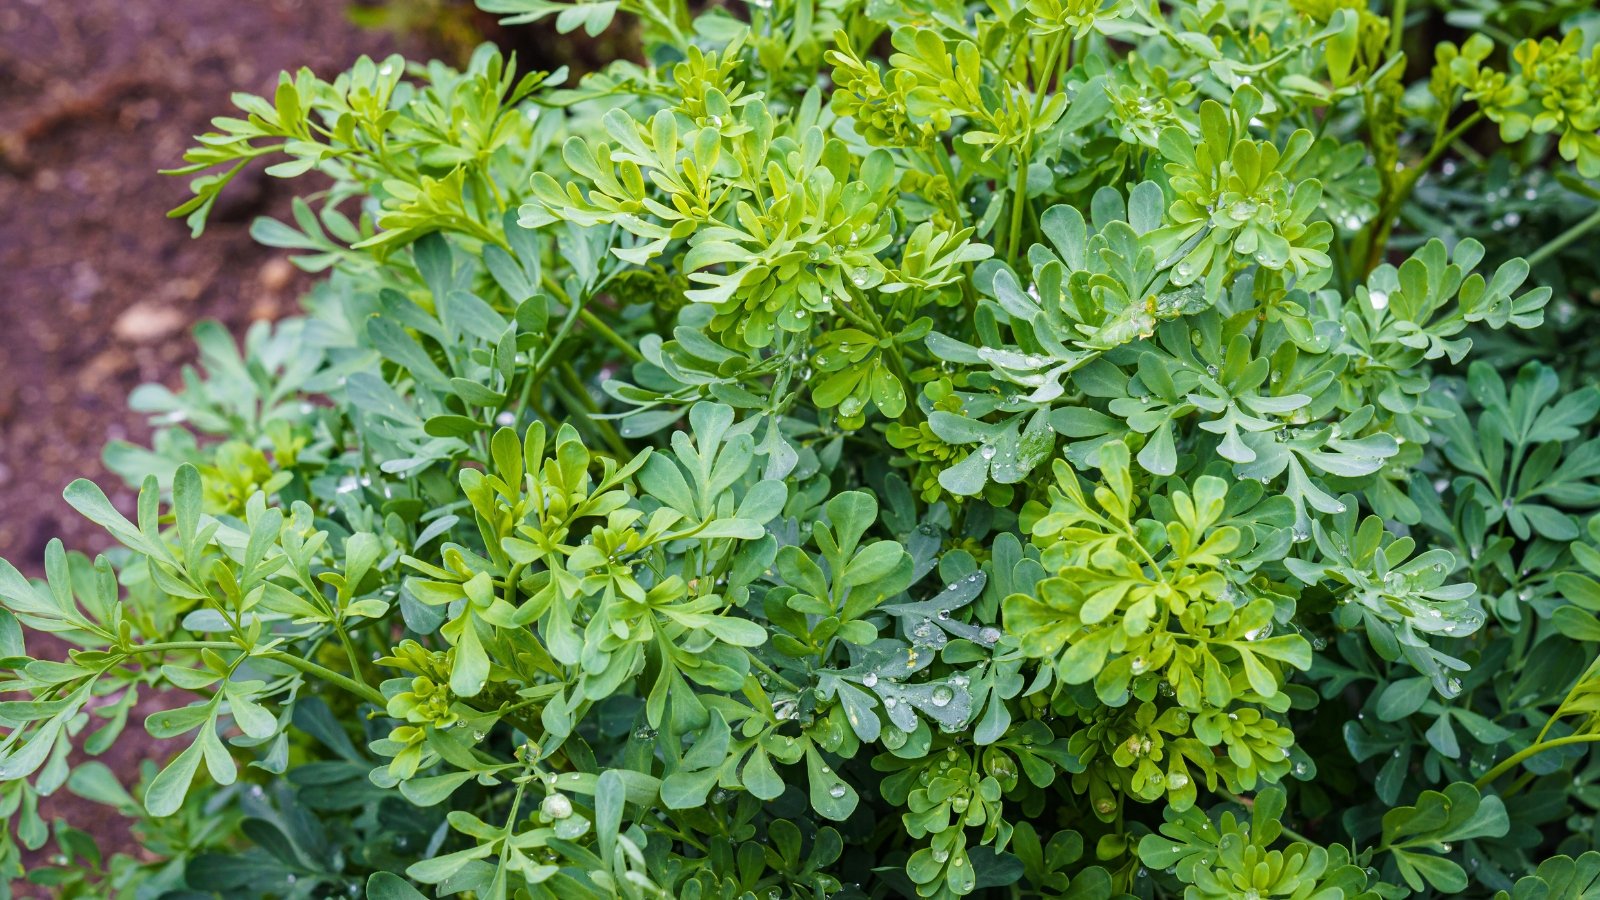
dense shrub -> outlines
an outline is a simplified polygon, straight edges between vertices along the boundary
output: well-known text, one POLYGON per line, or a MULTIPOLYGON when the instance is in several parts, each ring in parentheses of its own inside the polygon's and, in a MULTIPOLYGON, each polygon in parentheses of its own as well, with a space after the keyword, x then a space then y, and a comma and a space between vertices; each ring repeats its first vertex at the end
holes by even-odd
POLYGON ((244 95, 188 155, 195 232, 234 174, 259 161, 280 179, 316 173, 290 222, 258 222, 256 236, 325 275, 299 317, 251 329, 241 351, 220 327, 200 328, 201 367, 177 391, 147 386, 132 401, 161 425, 152 447, 110 446, 109 465, 141 488, 131 520, 86 480, 65 496, 121 546, 94 560, 51 544, 38 583, 1 564, 0 805, 12 822, 0 863, 52 841, 38 798, 70 790, 134 818, 146 855, 101 860, 89 834, 58 823, 54 862, 28 874, 60 897, 849 897, 1528 898, 1597 896, 1600 709, 1600 454, 1595 329, 1600 17, 1586 3, 1450 1, 1374 11, 1362 0, 760 2, 693 16, 675 0, 479 0, 489 12, 595 34, 623 16, 647 54, 584 77, 529 73, 485 47, 465 70, 364 59, 335 79, 285 74, 272 99, 244 95), (154 696, 144 728, 176 754, 135 774, 95 762, 154 696), (75 645, 68 659, 29 659, 38 631, 75 645))

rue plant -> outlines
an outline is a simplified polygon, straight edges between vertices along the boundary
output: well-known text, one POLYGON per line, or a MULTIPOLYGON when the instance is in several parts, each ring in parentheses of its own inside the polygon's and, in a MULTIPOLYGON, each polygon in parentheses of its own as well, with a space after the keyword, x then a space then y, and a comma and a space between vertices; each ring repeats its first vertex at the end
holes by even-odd
POLYGON ((1600 206, 1600 15, 1587 2, 1148 0, 764 0, 692 13, 681 0, 479 0, 486 12, 568 33, 631 29, 643 53, 582 76, 530 70, 486 46, 463 69, 366 58, 335 78, 287 72, 270 98, 243 95, 185 157, 194 197, 176 210, 198 234, 232 178, 251 165, 304 187, 290 221, 258 221, 254 235, 322 276, 297 316, 234 337, 207 324, 181 390, 149 385, 132 399, 158 426, 150 447, 113 443, 105 459, 138 493, 125 509, 87 480, 66 487, 66 501, 108 533, 103 556, 50 544, 42 559, 0 565, 1 871, 64 898, 718 898, 1574 898, 1600 896, 1600 388, 1600 206), (88 828, 40 814, 69 792, 131 819, 142 853, 103 856, 88 828), (141 728, 161 759, 118 771, 99 760, 141 728))

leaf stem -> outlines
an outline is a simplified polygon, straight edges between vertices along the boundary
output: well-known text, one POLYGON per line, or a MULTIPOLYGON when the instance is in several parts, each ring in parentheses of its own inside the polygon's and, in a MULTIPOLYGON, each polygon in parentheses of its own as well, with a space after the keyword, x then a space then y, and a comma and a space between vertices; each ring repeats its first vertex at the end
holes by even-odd
POLYGON ((334 671, 309 660, 279 650, 249 651, 235 643, 216 641, 184 641, 146 644, 118 651, 128 655, 188 650, 244 650, 249 655, 281 663, 307 674, 313 675, 360 697, 381 708, 386 707, 387 701, 382 694, 370 685, 334 671))
POLYGON ((344 625, 343 610, 334 622, 334 629, 337 633, 341 644, 351 665, 352 673, 364 681, 362 662, 344 625))
POLYGON ((1599 733, 1577 734, 1535 743, 1514 754, 1491 769, 1473 783, 1481 790, 1511 769, 1531 757, 1550 749, 1563 746, 1600 741, 1600 732, 1599 733))
POLYGON ((1407 0, 1395 0, 1390 17, 1390 30, 1387 55, 1392 58, 1400 52, 1403 44, 1403 36, 1407 6, 1407 0))
POLYGON ((1559 720, 1565 711, 1568 703, 1572 701, 1579 689, 1585 684, 1597 665, 1600 665, 1600 657, 1596 657, 1585 670, 1583 674, 1575 681, 1555 711, 1549 717, 1535 739, 1535 743, 1542 742, 1555 722, 1559 720))
POLYGON ((800 689, 792 682, 783 676, 753 653, 747 653, 747 654, 753 665, 788 689, 797 691, 800 689))
POLYGON ((1396 185, 1395 189, 1365 233, 1366 263, 1362 278, 1380 263, 1386 250, 1394 219, 1422 176, 1466 131, 1484 118, 1485 111, 1478 109, 1457 125, 1436 139, 1429 151, 1415 166, 1409 167, 1396 185))
MULTIPOLYGON (((510 841, 511 834, 516 825, 523 798, 531 779, 519 778, 516 781, 517 786, 507 819, 500 839, 502 843, 498 855, 495 875, 493 881, 496 885, 503 885, 506 866, 512 854, 507 851, 510 841)), ((532 761, 524 763, 524 772, 532 772, 532 761)))
POLYGON ((583 311, 584 303, 568 297, 547 274, 544 281, 568 307, 566 314, 557 330, 529 373, 525 382, 524 394, 540 381, 553 362, 555 354, 562 344, 583 311))
POLYGON ((1026 180, 1031 157, 1030 139, 1020 146, 1016 155, 1016 166, 1013 175, 1011 216, 1007 236, 1008 258, 1015 259, 1021 248, 1021 232, 1023 221, 1023 211, 1026 201, 1026 180))
POLYGON ((1600 209, 1596 209, 1593 213, 1573 225, 1560 235, 1525 258, 1526 263, 1531 267, 1549 258, 1595 227, 1600 224, 1600 209))
POLYGON ((643 362, 644 358, 638 350, 597 316, 584 307, 580 307, 580 318, 588 328, 592 329, 614 346, 634 362, 643 362))

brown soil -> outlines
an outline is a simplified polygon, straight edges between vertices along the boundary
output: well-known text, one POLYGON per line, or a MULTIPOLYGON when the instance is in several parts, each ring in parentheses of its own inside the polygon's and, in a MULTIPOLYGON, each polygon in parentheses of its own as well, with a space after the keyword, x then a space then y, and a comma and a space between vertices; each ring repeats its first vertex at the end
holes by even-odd
MULTIPOLYGON (((255 216, 287 217, 291 192, 258 171, 241 177, 220 204, 203 239, 192 241, 184 225, 163 215, 187 197, 186 183, 155 171, 173 165, 212 116, 227 113, 234 89, 270 95, 280 69, 304 65, 331 75, 361 55, 393 52, 393 37, 353 26, 335 0, 14 0, 0 4, 0 404, 0 554, 30 575, 38 574, 46 541, 59 535, 72 548, 93 552, 106 546, 106 537, 63 503, 60 490, 75 477, 91 477, 125 507, 133 496, 100 462, 101 447, 112 438, 144 439, 149 429, 124 403, 131 389, 150 380, 177 386, 180 368, 195 358, 188 330, 200 318, 217 318, 237 333, 253 321, 291 312, 307 281, 279 252, 254 245, 246 231, 255 216)), ((105 812, 62 793, 46 802, 43 814, 97 827, 105 850, 132 848, 126 829, 104 828, 105 812)), ((124 739, 102 759, 124 778, 135 776, 139 759, 162 753, 131 723, 124 739)), ((57 655, 61 650, 33 642, 34 655, 57 655)))
POLYGON ((390 53, 394 42, 385 34, 356 29, 345 17, 342 4, 325 0, 86 0, 68 4, 22 0, 0 5, 0 182, 0 310, 0 511, 0 554, 31 574, 37 570, 45 544, 54 535, 86 551, 103 546, 105 538, 63 504, 59 492, 74 477, 87 476, 129 497, 99 463, 100 447, 111 438, 143 438, 148 428, 124 406, 128 391, 145 381, 176 383, 177 371, 195 355, 187 331, 197 319, 213 316, 238 331, 251 321, 290 312, 306 280, 278 252, 254 245, 246 232, 254 216, 287 216, 290 191, 258 170, 241 177, 223 199, 199 241, 163 213, 187 197, 185 180, 156 174, 173 165, 212 116, 230 111, 229 93, 240 89, 270 95, 279 70, 305 64, 324 74, 339 70, 361 53, 390 53))

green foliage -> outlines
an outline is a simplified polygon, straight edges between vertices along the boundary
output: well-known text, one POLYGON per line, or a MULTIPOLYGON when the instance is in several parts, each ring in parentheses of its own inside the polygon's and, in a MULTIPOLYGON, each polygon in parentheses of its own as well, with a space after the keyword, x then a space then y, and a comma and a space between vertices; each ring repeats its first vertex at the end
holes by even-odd
POLYGON ((0 873, 20 877, 24 848, 55 853, 25 875, 56 897, 886 898, 1571 898, 1599 896, 1600 722, 1600 259, 1586 249, 1600 220, 1600 17, 1587 4, 1306 0, 754 3, 693 14, 677 0, 480 0, 511 24, 551 19, 560 33, 636 27, 645 55, 569 81, 480 48, 464 69, 364 59, 335 79, 286 73, 270 99, 243 95, 185 157, 195 197, 174 211, 198 232, 227 182, 259 160, 274 178, 319 174, 286 222, 258 221, 253 233, 323 278, 296 317, 233 338, 209 323, 181 389, 142 387, 131 401, 158 426, 150 447, 111 444, 107 465, 139 490, 130 510, 82 480, 65 497, 116 545, 94 559, 50 542, 37 579, 0 562, 0 873), (132 819, 145 853, 104 857, 83 825, 43 821, 40 801, 65 790, 132 819), (94 759, 119 745, 136 710, 169 757, 118 773, 94 759))

